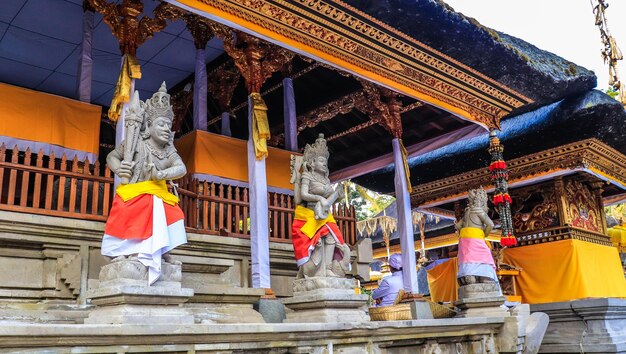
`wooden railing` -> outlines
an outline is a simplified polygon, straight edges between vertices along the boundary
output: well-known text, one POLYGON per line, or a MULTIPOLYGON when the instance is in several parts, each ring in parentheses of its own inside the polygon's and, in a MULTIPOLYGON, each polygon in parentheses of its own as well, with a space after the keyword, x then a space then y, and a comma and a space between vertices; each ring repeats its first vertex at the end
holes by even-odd
MULTIPOLYGON (((108 168, 101 168, 98 162, 94 164, 76 159, 68 160, 65 155, 58 158, 53 155, 47 156, 41 151, 35 154, 29 150, 22 152, 15 148, 9 151, 1 144, 0 149, 0 210, 4 210, 81 219, 103 221, 107 219, 113 198, 113 176, 108 168)), ((207 234, 249 238, 249 188, 199 181, 188 176, 177 181, 181 207, 185 216, 185 224, 188 231, 207 234)), ((290 242, 294 208, 293 197, 289 195, 270 192, 268 195, 270 240, 280 242, 290 242)), ((345 241, 352 245, 357 241, 356 223, 356 214, 353 207, 346 209, 335 206, 334 213, 337 224, 344 236, 345 241)))
POLYGON ((64 154, 60 159, 53 155, 47 156, 41 151, 35 154, 29 149, 22 153, 16 148, 8 151, 3 143, 0 147, 0 210, 5 210, 82 219, 104 221, 108 215, 113 196, 113 179, 108 168, 101 169, 99 163, 91 164, 86 160, 81 162, 76 158, 68 161, 64 154))
MULTIPOLYGON (((245 187, 238 187, 224 184, 199 181, 187 176, 177 181, 181 207, 185 216, 185 225, 191 231, 199 233, 249 238, 250 233, 249 220, 250 213, 249 206, 249 189, 245 187)), ((292 196, 285 194, 268 192, 269 216, 268 220, 270 240, 280 242, 290 242, 291 236, 291 226, 295 207, 292 196)), ((356 214, 353 207, 345 208, 335 205, 333 213, 338 226, 343 235, 346 242, 352 245, 356 243, 357 238, 356 227, 356 214)))
POLYGON ((518 234, 516 237, 519 245, 528 245, 540 243, 557 241, 567 239, 576 239, 598 244, 607 245, 611 245, 610 238, 606 235, 584 229, 571 226, 560 226, 537 231, 532 231, 518 234))

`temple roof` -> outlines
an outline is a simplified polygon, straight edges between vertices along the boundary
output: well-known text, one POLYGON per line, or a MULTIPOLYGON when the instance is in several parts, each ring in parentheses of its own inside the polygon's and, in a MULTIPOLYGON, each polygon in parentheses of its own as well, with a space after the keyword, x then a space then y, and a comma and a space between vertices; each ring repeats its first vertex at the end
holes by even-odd
MULTIPOLYGON (((501 125, 502 130, 499 137, 505 149, 504 154, 506 161, 556 147, 590 138, 596 138, 626 155, 626 142, 623 138, 626 133, 626 112, 620 103, 599 91, 589 91, 514 117, 504 120, 501 125)), ((487 151, 489 143, 487 130, 483 134, 456 142, 422 155, 409 159, 412 185, 416 186, 481 168, 487 168, 490 157, 487 151)), ((356 179, 352 181, 376 191, 388 193, 393 192, 393 165, 356 179)))
POLYGON ((457 12, 451 7, 441 0, 422 0, 416 1, 394 0, 344 0, 349 4, 377 19, 392 25, 397 29, 417 39, 427 45, 445 54, 530 98, 536 102, 511 112, 510 116, 551 103, 572 95, 590 90, 596 86, 596 78, 593 72, 522 40, 484 26, 474 19, 457 12))
MULTIPOLYGON (((424 66, 426 71, 438 69, 444 86, 461 90, 461 96, 450 98, 463 105, 462 95, 471 92, 498 109, 496 113, 519 112, 548 104, 589 90, 596 84, 593 73, 553 54, 541 50, 523 41, 487 28, 473 20, 453 11, 441 1, 428 0, 412 1, 349 1, 335 3, 345 14, 387 33, 424 53, 419 59, 395 56, 414 71, 416 66, 424 66), (464 81, 438 67, 442 65, 460 75, 467 75, 464 81), (499 95, 489 95, 493 88, 499 95)), ((16 0, 0 2, 0 81, 71 98, 75 97, 77 68, 82 38, 83 0, 16 0)), ((338 109, 342 99, 358 93, 363 88, 354 74, 348 74, 324 64, 297 56, 292 65, 292 73, 302 73, 294 79, 297 115, 302 116, 312 112, 318 115, 329 104, 338 112, 327 120, 315 122, 302 128, 298 137, 300 149, 323 132, 328 138, 332 157, 329 163, 332 172, 391 153, 392 136, 379 124, 369 124, 371 117, 355 108, 338 109)), ((136 87, 144 99, 157 89, 163 80, 175 91, 179 91, 193 79, 195 48, 192 37, 182 20, 169 22, 167 27, 138 48, 137 55, 142 67, 142 79, 137 81, 136 87)), ((402 99, 403 140, 407 147, 469 128, 473 124, 446 110, 405 95, 402 99)), ((108 106, 118 77, 120 62, 118 43, 100 15, 96 14, 92 45, 94 61, 92 84, 92 103, 108 106)), ((269 109, 270 125, 275 136, 281 132, 283 118, 282 73, 278 72, 261 89, 269 109)), ((240 80, 229 107, 236 118, 231 121, 234 137, 247 139, 247 93, 242 79, 240 80)), ((207 45, 206 60, 209 73, 228 60, 220 39, 212 39, 207 45)), ((209 97, 209 131, 220 133, 219 116, 222 112, 216 100, 209 97)), ((102 130, 101 144, 112 145, 113 131, 108 127, 102 130)), ((349 40, 363 40, 358 29, 350 28, 344 31, 349 40)), ((144 13, 151 15, 158 1, 145 0, 144 13)), ((306 3, 299 7, 310 15, 323 16, 306 3)), ((192 110, 188 109, 185 132, 190 128, 192 110)), ((230 1, 241 6, 252 6, 248 2, 230 1)), ((278 138, 273 146, 282 147, 282 142, 278 138)), ((268 4, 278 6, 280 1, 271 0, 268 4)), ((414 84, 426 87, 423 82, 416 79, 414 84)), ((393 178, 377 183, 388 184, 393 178)), ((418 72, 415 77, 425 76, 418 72)))

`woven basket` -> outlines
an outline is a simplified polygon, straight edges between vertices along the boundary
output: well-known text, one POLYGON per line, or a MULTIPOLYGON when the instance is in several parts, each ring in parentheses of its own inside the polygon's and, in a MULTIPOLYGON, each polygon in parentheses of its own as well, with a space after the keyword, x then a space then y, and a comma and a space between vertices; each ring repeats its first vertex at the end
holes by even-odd
POLYGON ((369 310, 370 319, 373 321, 386 321, 411 320, 411 312, 410 307, 408 303, 402 304, 388 306, 376 307, 370 307, 369 310))
POLYGON ((454 317, 457 313, 456 311, 449 307, 444 305, 439 304, 435 302, 426 300, 429 304, 432 314, 435 319, 442 318, 447 318, 454 317))
MULTIPOLYGON (((395 305, 378 307, 369 307, 370 320, 374 321, 388 321, 411 320, 411 312, 409 303, 395 305)), ((448 307, 431 301, 425 300, 429 305, 434 319, 443 318, 447 318, 454 317, 457 312, 448 307)))

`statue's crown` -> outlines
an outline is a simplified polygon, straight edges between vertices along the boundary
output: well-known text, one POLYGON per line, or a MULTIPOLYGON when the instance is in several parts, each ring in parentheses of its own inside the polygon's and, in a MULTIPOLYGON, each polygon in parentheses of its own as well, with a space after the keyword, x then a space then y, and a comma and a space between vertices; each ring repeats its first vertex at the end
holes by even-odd
POLYGON ((323 134, 319 134, 319 136, 313 144, 306 144, 304 151, 304 160, 309 161, 317 157, 322 156, 328 159, 330 154, 323 134))
POLYGON ((482 207, 487 206, 487 202, 488 198, 486 191, 481 187, 480 188, 474 189, 468 191, 468 203, 470 207, 482 207))
POLYGON ((158 117, 163 117, 168 118, 171 122, 174 117, 172 106, 170 103, 170 95, 167 93, 166 84, 164 81, 159 89, 150 99, 146 100, 145 108, 145 112, 146 116, 150 119, 154 119, 158 117))

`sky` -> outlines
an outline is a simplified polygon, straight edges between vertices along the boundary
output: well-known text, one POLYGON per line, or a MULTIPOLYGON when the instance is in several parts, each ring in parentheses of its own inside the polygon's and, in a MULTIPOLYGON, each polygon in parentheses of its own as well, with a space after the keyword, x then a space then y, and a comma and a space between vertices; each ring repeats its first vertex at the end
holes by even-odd
MULTIPOLYGON (((483 25, 525 40, 541 49, 549 51, 577 64, 595 72, 598 79, 598 88, 604 90, 608 89, 608 65, 604 64, 601 55, 602 44, 598 27, 594 23, 594 17, 590 0, 443 0, 459 12, 476 19, 483 25)), ((618 46, 626 55, 626 0, 607 0, 609 7, 606 11, 606 16, 610 32, 617 41, 618 46)), ((626 82, 626 59, 617 62, 622 83, 626 82)))

